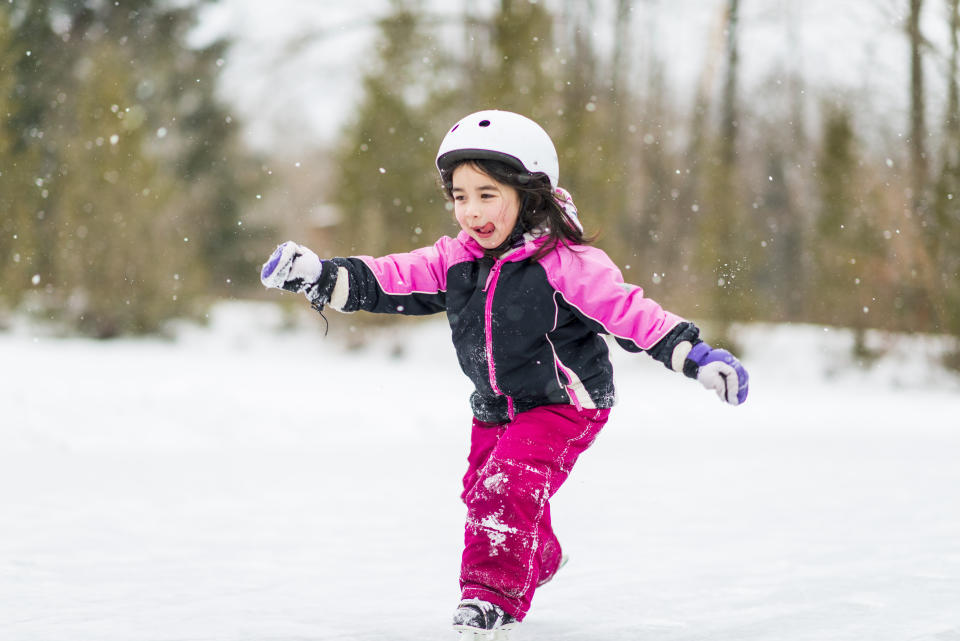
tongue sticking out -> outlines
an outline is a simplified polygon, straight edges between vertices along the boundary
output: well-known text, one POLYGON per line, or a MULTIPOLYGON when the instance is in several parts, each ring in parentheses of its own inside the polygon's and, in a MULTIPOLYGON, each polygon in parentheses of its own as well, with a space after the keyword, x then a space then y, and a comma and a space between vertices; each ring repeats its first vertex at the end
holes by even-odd
POLYGON ((478 233, 483 234, 489 234, 494 231, 495 227, 493 223, 488 223, 477 230, 478 233))

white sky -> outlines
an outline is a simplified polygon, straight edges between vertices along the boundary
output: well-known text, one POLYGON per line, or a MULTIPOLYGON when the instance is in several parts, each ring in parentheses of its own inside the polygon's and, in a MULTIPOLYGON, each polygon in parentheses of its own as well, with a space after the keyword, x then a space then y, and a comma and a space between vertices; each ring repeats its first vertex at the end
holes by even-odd
MULTIPOLYGON (((324 0, 223 0, 205 9, 197 41, 225 35, 235 39, 222 71, 222 92, 248 127, 248 140, 260 149, 280 145, 313 145, 330 141, 357 99, 365 49, 376 34, 374 22, 390 8, 387 0, 353 0, 347 3, 324 0)), ((785 70, 798 69, 805 75, 812 99, 832 93, 859 96, 858 107, 896 129, 898 120, 906 124, 905 105, 908 54, 902 24, 907 0, 741 0, 741 58, 744 74, 742 100, 761 100, 766 86, 785 70), (795 44, 789 41, 790 24, 794 24, 795 44)), ((634 8, 635 56, 649 44, 661 55, 681 102, 688 102, 707 55, 706 43, 717 40, 717 26, 724 0, 636 0, 634 8), (646 20, 656 23, 657 41, 646 43, 646 20)), ((945 49, 945 2, 927 1, 924 28, 929 39, 945 49)), ((597 41, 607 43, 613 13, 611 0, 598 0, 597 41)), ((926 77, 932 105, 942 93, 942 60, 931 59, 926 77)), ((441 12, 460 12, 463 4, 426 0, 441 12)), ((492 0, 470 3, 487 9, 497 4, 492 0)), ((554 10, 562 9, 562 1, 546 2, 554 10)), ((722 62, 717 64, 716 73, 722 73, 722 62)))

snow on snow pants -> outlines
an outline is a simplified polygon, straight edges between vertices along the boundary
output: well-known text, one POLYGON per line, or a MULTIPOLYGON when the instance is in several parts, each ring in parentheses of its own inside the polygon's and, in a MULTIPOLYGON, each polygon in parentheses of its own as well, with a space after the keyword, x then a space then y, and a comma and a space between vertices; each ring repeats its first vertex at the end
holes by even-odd
POLYGON ((511 422, 503 424, 485 423, 474 419, 468 470, 464 478, 463 499, 468 509, 460 579, 463 599, 479 598, 498 605, 521 621, 526 614, 537 586, 558 570, 562 550, 551 526, 549 501, 568 476, 579 455, 590 446, 607 420, 609 409, 579 409, 571 405, 547 405, 520 413, 511 422))

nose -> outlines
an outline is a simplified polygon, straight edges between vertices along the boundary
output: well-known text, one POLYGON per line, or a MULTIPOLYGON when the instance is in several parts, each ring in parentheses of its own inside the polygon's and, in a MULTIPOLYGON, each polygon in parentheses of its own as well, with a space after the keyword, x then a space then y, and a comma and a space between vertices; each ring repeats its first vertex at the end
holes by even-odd
POLYGON ((474 199, 468 201, 465 205, 465 213, 467 217, 472 218, 476 218, 480 216, 480 210, 478 201, 474 199))

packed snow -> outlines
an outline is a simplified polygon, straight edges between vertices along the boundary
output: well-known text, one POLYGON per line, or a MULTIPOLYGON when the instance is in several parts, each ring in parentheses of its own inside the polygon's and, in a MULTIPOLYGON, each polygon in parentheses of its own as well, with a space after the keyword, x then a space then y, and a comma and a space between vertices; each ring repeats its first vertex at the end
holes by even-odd
MULTIPOLYGON (((323 323, 262 302, 217 306, 207 327, 181 326, 170 339, 130 339, 101 342, 57 337, 30 324, 15 324, 0 335, 0 639, 14 641, 400 641, 457 639, 448 624, 458 598, 458 571, 464 509, 458 498, 469 438, 468 381, 459 372, 443 318, 376 330, 358 348, 356 316, 330 314, 331 336, 323 338, 323 323)), ((531 612, 513 640, 649 641, 958 641, 960 633, 960 383, 935 361, 944 344, 936 338, 871 334, 869 346, 886 351, 867 367, 853 362, 849 332, 819 326, 757 326, 740 328, 743 361, 752 374, 750 399, 743 407, 726 407, 711 393, 645 357, 613 349, 620 399, 608 425, 553 501, 553 519, 571 562, 535 598, 531 612)))

